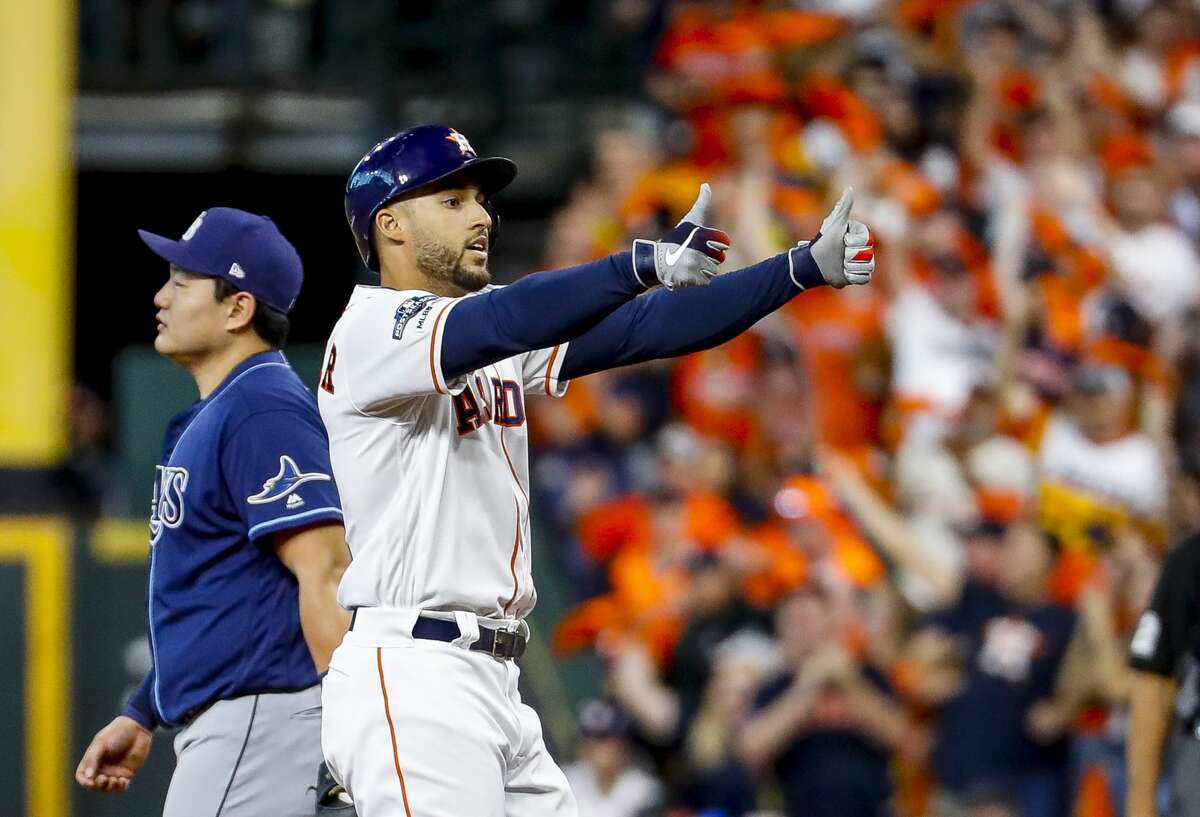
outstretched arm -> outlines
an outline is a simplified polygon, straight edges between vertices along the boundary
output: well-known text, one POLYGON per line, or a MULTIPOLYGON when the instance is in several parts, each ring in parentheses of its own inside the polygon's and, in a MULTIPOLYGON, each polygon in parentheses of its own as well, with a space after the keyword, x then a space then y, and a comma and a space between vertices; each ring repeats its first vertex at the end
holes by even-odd
POLYGON ((447 383, 492 362, 535 349, 553 346, 588 330, 612 311, 646 290, 647 286, 636 276, 631 253, 623 252, 589 263, 566 269, 531 274, 511 285, 458 301, 447 315, 441 350, 441 370, 447 383))
POLYGON ((738 335, 806 289, 825 284, 807 247, 797 247, 760 263, 722 276, 706 287, 673 293, 661 291, 630 301, 612 312, 590 329, 574 339, 567 348, 560 375, 563 380, 572 379, 599 371, 651 360, 679 356, 720 345, 738 335))
POLYGON ((560 376, 565 380, 608 369, 654 359, 673 357, 717 346, 740 334, 803 290, 829 283, 840 288, 850 283, 867 283, 874 268, 874 259, 866 226, 848 219, 853 195, 847 191, 824 223, 816 240, 741 270, 721 276, 706 287, 675 293, 656 292, 622 305, 568 345, 560 376))
POLYGON ((441 351, 441 369, 447 382, 490 363, 524 352, 551 347, 579 336, 631 299, 660 282, 669 289, 702 286, 714 278, 730 239, 723 232, 704 226, 710 207, 711 190, 705 183, 694 206, 671 232, 658 242, 636 240, 632 251, 567 269, 530 275, 511 285, 459 301, 447 315, 445 336, 441 351))

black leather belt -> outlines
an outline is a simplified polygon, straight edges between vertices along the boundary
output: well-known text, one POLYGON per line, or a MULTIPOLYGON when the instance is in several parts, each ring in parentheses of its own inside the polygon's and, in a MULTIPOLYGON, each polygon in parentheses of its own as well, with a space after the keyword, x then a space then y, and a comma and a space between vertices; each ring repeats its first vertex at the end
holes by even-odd
MULTIPOLYGON (((492 629, 480 626, 478 639, 469 646, 469 650, 487 653, 496 659, 509 660, 521 657, 526 649, 526 638, 518 632, 492 629)), ((412 636, 416 638, 446 642, 452 642, 462 636, 456 621, 418 617, 413 627, 412 636)), ((354 630, 354 623, 358 613, 356 609, 351 621, 350 630, 354 630)))

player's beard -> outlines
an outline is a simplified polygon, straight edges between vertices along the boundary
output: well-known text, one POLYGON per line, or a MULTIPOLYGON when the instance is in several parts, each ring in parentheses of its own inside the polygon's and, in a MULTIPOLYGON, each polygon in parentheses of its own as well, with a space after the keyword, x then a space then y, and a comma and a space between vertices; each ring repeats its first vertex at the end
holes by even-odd
POLYGON ((467 268, 462 263, 465 257, 465 248, 455 248, 442 242, 429 233, 416 233, 413 240, 417 270, 431 280, 446 283, 467 292, 475 292, 490 283, 491 277, 486 266, 467 268))

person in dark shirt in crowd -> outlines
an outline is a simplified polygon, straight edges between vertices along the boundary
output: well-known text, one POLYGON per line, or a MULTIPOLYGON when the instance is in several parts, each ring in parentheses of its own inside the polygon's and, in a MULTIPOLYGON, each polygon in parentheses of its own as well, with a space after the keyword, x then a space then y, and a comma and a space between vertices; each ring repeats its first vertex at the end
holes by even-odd
POLYGON ((716 553, 702 552, 688 561, 691 583, 687 598, 688 622, 684 629, 666 672, 665 683, 679 694, 682 723, 689 723, 698 709, 711 672, 714 651, 724 639, 741 630, 748 629, 769 633, 771 620, 769 613, 751 607, 739 594, 739 574, 716 553))
POLYGON ((911 725, 882 675, 872 668, 860 666, 837 641, 831 600, 818 586, 808 586, 784 600, 777 611, 775 636, 787 670, 761 687, 739 737, 740 755, 748 767, 760 773, 771 770, 781 789, 787 817, 880 817, 892 797, 888 758, 911 731, 911 725))
POLYGON ((737 753, 736 735, 752 706, 754 697, 761 684, 779 669, 779 656, 774 640, 763 633, 750 629, 744 629, 724 639, 713 648, 709 675, 700 705, 688 724, 677 760, 681 762, 676 776, 681 792, 681 804, 706 817, 741 817, 758 813, 756 782, 737 753))
POLYGON ((1028 723, 1035 704, 1052 696, 1056 679, 1075 625, 1074 611, 1050 602, 1047 589, 1053 562, 1052 546, 1043 534, 1031 524, 1017 522, 1002 533, 968 536, 967 571, 957 602, 930 615, 910 643, 910 653, 924 678, 917 694, 935 708, 935 734, 931 765, 946 804, 961 804, 966 796, 984 786, 1011 796, 1020 817, 1062 817, 1068 810, 1068 757, 1066 740, 1059 736, 1043 744, 1033 739, 1028 723))

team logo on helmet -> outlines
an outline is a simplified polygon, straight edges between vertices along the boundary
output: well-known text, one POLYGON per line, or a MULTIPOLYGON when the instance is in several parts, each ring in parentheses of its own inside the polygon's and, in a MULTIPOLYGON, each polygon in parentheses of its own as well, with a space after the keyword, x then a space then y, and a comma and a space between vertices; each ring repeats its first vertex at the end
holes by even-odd
POLYGON ((452 128, 446 138, 449 141, 455 142, 463 155, 474 157, 477 154, 465 136, 454 130, 452 128))
POLYGON ((247 502, 251 504, 264 504, 281 499, 289 495, 304 483, 311 481, 327 481, 331 479, 330 475, 318 472, 302 472, 292 457, 285 455, 281 455, 279 472, 274 476, 264 481, 262 491, 252 496, 247 497, 247 502))

